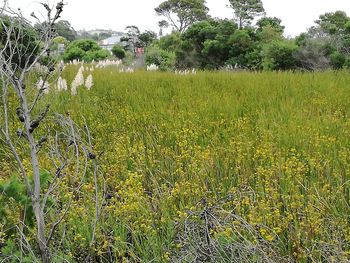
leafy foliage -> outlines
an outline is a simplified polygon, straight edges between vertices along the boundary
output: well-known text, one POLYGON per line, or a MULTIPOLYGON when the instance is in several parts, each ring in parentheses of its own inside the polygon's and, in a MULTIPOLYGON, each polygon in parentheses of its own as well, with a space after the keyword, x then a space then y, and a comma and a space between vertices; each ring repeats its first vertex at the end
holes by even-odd
POLYGON ((154 32, 148 30, 140 34, 138 38, 139 38, 139 42, 141 47, 147 47, 153 43, 157 38, 157 34, 154 32))
POLYGON ((156 46, 153 46, 148 48, 146 53, 145 60, 146 64, 149 65, 153 64, 158 66, 160 70, 164 71, 173 69, 175 65, 175 53, 170 51, 163 50, 156 46))
POLYGON ((230 5, 233 10, 238 23, 240 29, 241 29, 245 26, 250 25, 253 19, 258 16, 262 15, 265 11, 261 0, 230 0, 230 5))
POLYGON ((110 55, 109 51, 105 50, 104 50, 93 40, 88 39, 84 40, 76 40, 70 43, 65 52, 63 56, 64 60, 67 61, 78 60, 82 60, 88 62, 90 62, 94 60, 97 61, 105 59, 109 57, 110 55))
POLYGON ((265 52, 264 61, 264 68, 270 70, 290 70, 298 68, 298 62, 294 55, 298 48, 293 42, 289 41, 276 41, 266 46, 264 52, 265 52))
POLYGON ((63 37, 69 41, 73 41, 76 40, 77 36, 77 34, 76 32, 69 22, 70 21, 65 20, 61 20, 56 23, 55 22, 54 28, 57 35, 63 37))
POLYGON ((163 16, 167 19, 171 26, 176 30, 180 32, 184 32, 187 28, 195 22, 203 20, 207 18, 208 14, 208 9, 205 4, 205 0, 166 0, 159 5, 155 10, 159 16, 163 16))
POLYGON ((115 45, 111 48, 113 49, 111 50, 114 56, 115 56, 119 59, 124 59, 126 55, 126 53, 123 47, 119 45, 115 45))

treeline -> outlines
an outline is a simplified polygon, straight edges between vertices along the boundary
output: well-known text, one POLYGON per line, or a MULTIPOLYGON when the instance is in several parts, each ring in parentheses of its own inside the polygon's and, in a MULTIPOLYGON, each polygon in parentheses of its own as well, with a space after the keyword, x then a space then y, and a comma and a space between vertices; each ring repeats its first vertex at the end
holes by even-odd
MULTIPOLYGON (((147 30, 141 33, 138 27, 133 25, 126 28, 126 32, 120 43, 112 49, 112 54, 98 45, 95 37, 85 35, 85 39, 78 39, 76 32, 69 22, 62 20, 55 24, 54 29, 58 37, 54 39, 51 51, 58 54, 58 59, 69 61, 76 59, 87 61, 102 60, 113 56, 131 62, 138 49, 145 50, 145 60, 147 65, 153 64, 162 70, 193 68, 209 70, 222 69, 271 70, 304 70, 308 71, 350 68, 350 19, 344 11, 323 14, 315 21, 315 25, 295 38, 285 38, 283 21, 276 17, 267 17, 261 0, 227 0, 234 15, 234 20, 214 18, 209 16, 205 0, 165 0, 154 10, 162 19, 158 22, 159 30, 158 36, 155 32, 147 30), (166 28, 171 28, 171 34, 166 35, 162 34, 166 28), (65 46, 64 53, 58 52, 61 45, 65 46)), ((33 28, 40 31, 40 23, 33 28)))
POLYGON ((305 32, 292 39, 284 37, 284 27, 280 18, 272 17, 267 17, 261 0, 230 0, 230 5, 235 15, 235 20, 226 20, 208 17, 208 9, 203 0, 167 0, 154 10, 167 19, 159 23, 160 25, 171 26, 174 31, 169 35, 163 36, 152 44, 147 50, 146 60, 148 64, 156 64, 162 69, 173 68, 196 68, 205 69, 238 68, 252 70, 293 70, 298 69, 311 71, 318 70, 350 68, 350 19, 344 11, 323 14, 315 21, 315 25, 305 32))

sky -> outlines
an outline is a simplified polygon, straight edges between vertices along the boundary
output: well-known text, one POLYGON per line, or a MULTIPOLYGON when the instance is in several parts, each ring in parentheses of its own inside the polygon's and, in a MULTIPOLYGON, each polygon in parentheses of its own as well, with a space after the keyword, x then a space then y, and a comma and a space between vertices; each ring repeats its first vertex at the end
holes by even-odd
MULTIPOLYGON (((70 0, 63 0, 66 4, 62 18, 69 21, 76 30, 107 29, 112 29, 118 31, 124 31, 125 27, 129 25, 137 25, 142 31, 147 30, 158 32, 157 21, 161 20, 155 13, 154 8, 158 6, 164 0, 70 0)), ((350 16, 350 0, 263 0, 264 6, 267 16, 275 16, 282 19, 282 23, 285 27, 285 35, 292 37, 306 31, 306 29, 314 25, 314 21, 322 14, 339 10, 345 11, 350 16)), ((229 0, 207 0, 207 6, 209 7, 211 16, 221 18, 233 19, 233 13, 232 9, 228 8, 229 0)), ((9 5, 14 8, 21 8, 24 14, 29 15, 34 10, 38 15, 42 9, 38 3, 44 1, 52 4, 57 1, 51 0, 9 0, 9 5)))

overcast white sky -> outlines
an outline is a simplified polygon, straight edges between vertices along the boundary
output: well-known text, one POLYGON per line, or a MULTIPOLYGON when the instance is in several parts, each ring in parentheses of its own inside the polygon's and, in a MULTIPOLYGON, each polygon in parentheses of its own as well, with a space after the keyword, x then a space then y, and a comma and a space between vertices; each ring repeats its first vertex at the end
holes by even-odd
MULTIPOLYGON (((119 31, 123 31, 126 26, 131 25, 136 25, 142 30, 150 29, 158 32, 157 22, 159 19, 153 10, 164 0, 65 0, 66 5, 62 19, 69 20, 76 30, 83 29, 111 29, 119 31)), ((350 15, 350 0, 263 0, 265 9, 268 16, 275 16, 281 18, 286 28, 285 36, 295 36, 312 26, 319 15, 324 13, 338 10, 342 10, 346 12, 350 15)), ((215 17, 224 18, 233 18, 233 11, 227 7, 229 0, 207 0, 207 5, 210 9, 210 14, 215 17)), ((27 14, 40 9, 38 2, 48 0, 9 0, 10 6, 15 8, 19 7, 27 14)), ((55 0, 49 0, 48 3, 55 3, 55 0)))

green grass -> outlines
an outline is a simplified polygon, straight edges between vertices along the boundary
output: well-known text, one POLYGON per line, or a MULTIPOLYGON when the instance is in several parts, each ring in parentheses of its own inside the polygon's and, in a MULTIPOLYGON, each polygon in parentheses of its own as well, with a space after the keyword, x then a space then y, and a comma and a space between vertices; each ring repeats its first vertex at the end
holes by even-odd
MULTIPOLYGON (((215 205, 217 200, 229 195, 233 196, 224 207, 225 211, 234 212, 257 230, 254 238, 266 240, 280 258, 302 262, 331 262, 332 258, 338 262, 349 260, 350 224, 349 192, 350 185, 350 75, 346 72, 302 73, 280 72, 248 73, 205 72, 186 76, 154 72, 118 73, 116 69, 106 68, 93 71, 94 87, 89 91, 82 87, 78 89, 78 95, 73 97, 68 92, 54 93, 47 97, 54 111, 71 113, 72 118, 82 125, 83 116, 90 127, 97 153, 102 153, 99 160, 102 173, 106 181, 107 192, 113 195, 104 208, 98 227, 97 242, 93 251, 88 245, 93 204, 87 204, 93 195, 93 189, 84 191, 85 202, 75 204, 84 212, 71 212, 61 230, 66 227, 64 250, 72 252, 72 258, 90 253, 101 260, 108 260, 111 255, 114 260, 128 259, 132 262, 165 262, 170 258, 177 260, 180 254, 188 255, 194 252, 181 245, 180 236, 186 237, 181 226, 190 215, 190 211, 200 211, 205 208, 198 203, 205 198, 208 206, 215 205), (76 238, 78 233, 85 239, 76 238)), ((69 66, 63 76, 71 83, 77 69, 69 66)), ((212 239, 217 241, 216 236, 226 231, 230 223, 225 224, 225 229, 213 228, 212 239)))

